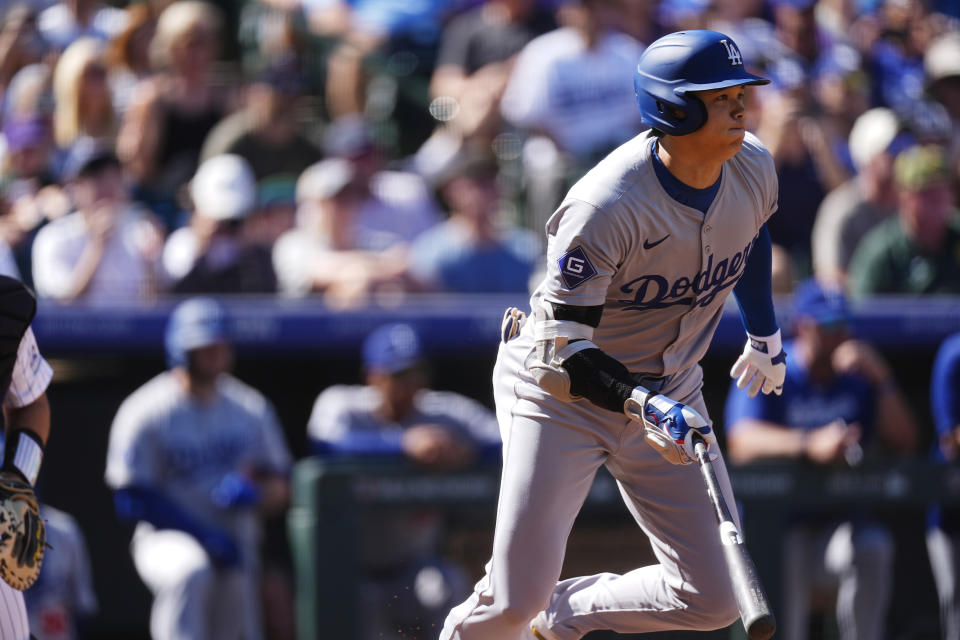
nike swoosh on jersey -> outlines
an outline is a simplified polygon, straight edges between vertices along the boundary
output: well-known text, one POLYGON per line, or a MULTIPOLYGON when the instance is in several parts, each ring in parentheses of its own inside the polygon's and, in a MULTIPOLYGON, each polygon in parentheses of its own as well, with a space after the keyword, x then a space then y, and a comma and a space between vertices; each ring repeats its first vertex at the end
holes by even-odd
POLYGON ((645 240, 643 244, 644 249, 648 250, 654 248, 663 242, 671 236, 668 234, 657 241, 651 242, 649 240, 645 240))

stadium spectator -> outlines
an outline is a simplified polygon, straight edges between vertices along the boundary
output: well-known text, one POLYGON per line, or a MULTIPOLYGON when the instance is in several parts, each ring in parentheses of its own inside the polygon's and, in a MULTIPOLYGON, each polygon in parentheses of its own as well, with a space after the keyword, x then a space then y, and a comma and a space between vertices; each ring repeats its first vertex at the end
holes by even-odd
POLYGON ((39 63, 47 51, 47 44, 37 30, 36 13, 30 6, 24 3, 13 3, 2 14, 2 24, 0 24, 0 97, 18 71, 29 65, 39 63))
POLYGON ((39 14, 37 21, 40 32, 46 41, 58 51, 63 51, 78 39, 86 37, 94 38, 102 42, 107 42, 124 28, 126 16, 124 11, 99 0, 63 0, 52 4, 39 14))
POLYGON ((197 170, 201 148, 208 133, 229 111, 232 92, 214 77, 214 67, 219 51, 221 17, 214 5, 198 0, 177 0, 165 8, 158 18, 155 34, 150 45, 151 63, 158 73, 141 81, 135 89, 118 135, 117 151, 125 167, 136 181, 135 197, 150 206, 162 219, 168 230, 179 227, 177 192, 197 170))
MULTIPOLYGON (((941 639, 946 640, 960 640, 960 590, 957 585, 960 574, 960 556, 956 553, 960 547, 960 511, 955 507, 938 507, 931 508, 928 520, 927 547, 939 599, 940 609, 941 639)), ((956 464, 960 450, 960 333, 948 337, 938 348, 934 362, 930 385, 931 410, 935 431, 935 439, 933 449, 933 460, 938 463, 956 464)))
POLYGON ((361 198, 358 218, 362 227, 382 232, 387 232, 407 242, 414 240, 419 234, 436 224, 441 218, 441 212, 425 181, 420 175, 395 167, 385 167, 381 151, 375 146, 369 121, 360 116, 347 116, 331 122, 324 131, 323 142, 324 155, 329 158, 340 158, 348 160, 353 172, 352 187, 361 198))
POLYGON ((54 138, 59 148, 67 154, 78 140, 90 138, 105 145, 112 145, 115 132, 115 117, 105 63, 104 43, 91 38, 81 38, 74 41, 59 57, 53 76, 54 116, 53 120, 54 138))
MULTIPOLYGON (((417 332, 407 324, 388 324, 377 328, 363 343, 364 386, 336 385, 326 388, 316 400, 307 428, 313 453, 328 459, 355 458, 386 461, 402 459, 422 468, 437 470, 463 469, 483 458, 495 459, 499 450, 499 432, 494 414, 477 402, 455 393, 428 388, 427 365, 417 332)), ((439 556, 442 531, 442 514, 429 510, 365 514, 359 528, 362 537, 357 542, 363 563, 362 609, 364 613, 362 640, 400 636, 417 640, 433 639, 450 605, 465 597, 468 587, 462 569, 439 556)))
POLYGON ((762 100, 762 114, 757 133, 773 156, 779 180, 778 214, 767 223, 773 244, 782 247, 789 255, 793 270, 801 278, 811 273, 811 235, 818 207, 828 191, 842 184, 848 178, 848 172, 834 150, 837 142, 825 128, 811 93, 809 75, 795 59, 785 58, 780 60, 772 74, 777 91, 766 91, 762 100))
POLYGON ((284 177, 293 182, 307 167, 321 160, 322 153, 318 145, 309 137, 303 126, 305 84, 296 64, 293 60, 268 66, 246 87, 244 108, 229 116, 214 128, 208 136, 201 152, 202 160, 223 153, 235 154, 244 158, 251 167, 258 182, 270 178, 284 177))
POLYGON ((898 138, 900 124, 895 113, 886 107, 877 107, 863 113, 857 120, 849 136, 850 154, 857 171, 855 176, 842 185, 832 190, 824 199, 817 212, 812 232, 812 253, 814 273, 819 279, 845 286, 848 267, 853 254, 861 239, 878 224, 894 216, 897 206, 896 192, 893 176, 893 164, 895 153, 903 138, 898 138))
POLYGON ((447 0, 427 0, 416 2, 397 2, 393 0, 363 0, 359 2, 335 0, 305 0, 305 9, 309 15, 325 14, 310 21, 312 25, 325 22, 324 28, 340 29, 335 47, 328 57, 325 93, 327 112, 332 120, 351 115, 375 113, 378 123, 396 139, 392 147, 400 157, 413 153, 430 134, 435 122, 427 111, 429 82, 444 21, 458 4, 447 0), (342 5, 332 10, 331 5, 342 5))
POLYGON ((949 167, 945 151, 940 146, 927 145, 914 147, 901 153, 893 163, 898 195, 898 212, 896 217, 881 224, 867 234, 857 247, 850 263, 849 276, 850 291, 859 295, 884 294, 933 294, 960 293, 960 230, 956 216, 956 203, 953 188, 954 177, 949 167))
POLYGON ((880 26, 877 37, 869 51, 870 67, 873 80, 873 90, 872 105, 887 106, 896 110, 908 109, 913 101, 921 100, 924 86, 924 65, 923 54, 935 32, 928 4, 920 2, 894 2, 887 0, 877 10, 880 26))
POLYGON ((47 541, 51 548, 45 555, 40 574, 33 586, 24 593, 31 634, 35 640, 76 640, 84 637, 99 609, 98 599, 94 590, 90 559, 83 532, 73 515, 41 502, 40 514, 45 522, 47 541))
POLYGON ((256 226, 253 220, 257 207, 257 185, 252 171, 244 159, 237 155, 225 154, 211 158, 203 163, 190 183, 190 192, 193 208, 189 223, 170 234, 163 249, 163 268, 171 290, 177 293, 267 293, 276 291, 276 279, 271 260, 271 250, 254 231, 256 226))
POLYGON ((131 302, 148 300, 157 294, 156 269, 162 247, 162 232, 150 214, 138 208, 128 199, 119 162, 114 153, 88 140, 86 144, 76 145, 67 160, 64 172, 76 211, 46 225, 38 232, 32 248, 33 279, 38 296, 66 303, 82 300, 86 305, 122 301, 131 302))
POLYGON ((539 236, 528 229, 515 227, 502 216, 502 203, 497 177, 498 167, 495 157, 488 152, 468 152, 460 162, 454 162, 447 175, 442 178, 438 190, 450 209, 449 219, 422 233, 410 248, 410 275, 424 290, 464 293, 524 293, 529 291, 529 282, 541 252, 539 236))
POLYGON ((955 130, 960 126, 960 31, 951 31, 942 35, 931 43, 924 56, 924 68, 927 91, 931 96, 945 107, 953 122, 955 130))
POLYGON ((54 109, 54 102, 52 88, 52 71, 47 64, 39 62, 22 67, 14 76, 5 90, 2 114, 4 119, 37 115, 47 118, 52 118, 54 109))
POLYGON ((365 192, 356 182, 353 164, 342 158, 329 158, 309 167, 299 178, 296 189, 297 207, 297 226, 278 239, 273 250, 273 261, 281 291, 288 296, 302 296, 314 293, 323 294, 327 302, 336 307, 352 306, 365 301, 370 294, 385 289, 395 291, 409 288, 404 276, 407 268, 407 245, 403 237, 396 234, 390 229, 368 224, 371 220, 360 216, 365 192))
POLYGON ((541 231, 568 186, 594 162, 642 128, 631 77, 644 45, 617 28, 622 15, 614 0, 578 0, 560 5, 557 16, 561 27, 532 40, 519 52, 501 101, 501 112, 508 123, 530 134, 523 149, 523 172, 526 183, 526 227, 541 231))
POLYGON ((151 379, 122 401, 110 429, 105 479, 113 494, 118 517, 135 525, 131 547, 135 568, 153 596, 150 626, 153 638, 242 638, 256 640, 263 638, 259 587, 261 516, 284 511, 289 500, 290 455, 272 406, 259 392, 231 375, 231 337, 226 310, 210 298, 189 298, 173 310, 164 336, 169 369, 151 379))
POLYGON ((107 49, 106 58, 114 106, 117 115, 122 118, 130 103, 135 87, 153 73, 149 55, 151 41, 154 36, 156 25, 156 17, 150 2, 130 3, 126 8, 127 15, 125 28, 110 41, 107 49))
MULTIPOLYGON (((790 459, 824 467, 840 464, 857 466, 865 456, 877 456, 882 451, 901 456, 914 451, 918 427, 890 368, 877 351, 863 341, 852 339, 848 330, 850 319, 842 292, 809 279, 799 284, 794 300, 794 341, 788 347, 787 375, 781 395, 750 397, 732 384, 727 397, 725 420, 729 458, 736 464, 769 459, 790 459)), ((812 591, 832 584, 837 587, 836 614, 842 640, 883 639, 893 580, 893 538, 886 528, 874 520, 865 508, 839 511, 824 509, 794 512, 783 545, 783 591, 784 615, 779 628, 785 640, 804 640, 809 637, 808 620, 812 591)))
POLYGON ((441 115, 441 121, 449 117, 449 128, 456 137, 467 139, 477 136, 488 143, 504 128, 500 111, 500 100, 507 83, 517 53, 533 38, 553 28, 553 19, 533 0, 487 0, 479 6, 453 17, 444 29, 436 66, 430 86, 435 108, 453 110, 448 115, 441 115))
POLYGON ((3 125, 3 139, 7 147, 0 168, 0 237, 3 245, 0 272, 16 277, 32 287, 31 249, 32 243, 39 228, 49 220, 59 218, 70 211, 70 201, 58 183, 53 167, 52 141, 51 128, 47 118, 39 115, 27 116, 14 116, 6 119, 3 125), (8 256, 17 262, 12 271, 7 263, 8 250, 13 252, 8 256))

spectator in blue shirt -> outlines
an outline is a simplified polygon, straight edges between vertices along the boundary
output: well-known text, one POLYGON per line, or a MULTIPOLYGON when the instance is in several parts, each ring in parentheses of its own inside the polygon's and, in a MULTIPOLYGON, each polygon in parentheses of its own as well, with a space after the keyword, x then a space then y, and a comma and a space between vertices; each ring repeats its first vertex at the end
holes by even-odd
MULTIPOLYGON (((960 545, 960 512, 957 508, 943 509, 936 508, 931 511, 927 536, 927 546, 940 603, 940 615, 943 640, 960 640, 960 591, 956 588, 960 572, 960 557, 956 554, 960 545)), ((955 463, 960 449, 960 332, 947 338, 937 352, 931 378, 931 409, 937 436, 933 456, 936 461, 955 463)))
MULTIPOLYGON (((916 425, 887 363, 865 342, 850 339, 850 319, 843 294, 809 279, 798 286, 794 303, 794 341, 783 347, 790 355, 782 394, 751 398, 744 392, 731 386, 726 408, 727 441, 730 460, 737 463, 768 459, 794 459, 821 466, 859 464, 865 455, 873 455, 883 448, 899 454, 914 449, 916 425)), ((864 511, 816 512, 795 513, 784 541, 784 640, 806 639, 810 598, 814 587, 838 586, 836 611, 841 640, 881 640, 891 591, 894 544, 890 533, 864 511)))

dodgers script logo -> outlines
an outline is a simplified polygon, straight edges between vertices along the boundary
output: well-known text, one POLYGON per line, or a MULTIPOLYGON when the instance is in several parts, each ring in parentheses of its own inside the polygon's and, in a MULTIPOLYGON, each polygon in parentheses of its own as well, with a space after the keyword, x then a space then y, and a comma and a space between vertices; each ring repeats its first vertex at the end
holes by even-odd
POLYGON ((620 299, 617 301, 626 305, 625 310, 638 310, 661 309, 677 305, 683 305, 692 307, 705 307, 711 304, 718 294, 736 284, 742 274, 743 267, 748 259, 753 241, 741 251, 714 264, 714 254, 710 254, 705 269, 692 277, 682 276, 671 282, 663 276, 654 274, 641 276, 626 283, 619 289, 625 294, 632 295, 632 298, 620 299))

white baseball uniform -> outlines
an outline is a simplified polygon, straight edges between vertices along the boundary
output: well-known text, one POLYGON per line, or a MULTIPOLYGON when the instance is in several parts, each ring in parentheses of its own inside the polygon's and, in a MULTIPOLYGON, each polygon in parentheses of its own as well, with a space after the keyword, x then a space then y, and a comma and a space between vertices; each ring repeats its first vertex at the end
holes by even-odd
POLYGON ((286 474, 292 461, 272 407, 259 392, 231 376, 220 376, 216 399, 202 404, 193 400, 172 372, 166 371, 147 382, 122 403, 111 427, 105 478, 110 488, 145 487, 156 489, 195 518, 230 535, 240 549, 240 568, 216 568, 199 542, 189 534, 175 529, 158 529, 146 522, 138 522, 130 545, 136 569, 154 597, 151 619, 151 635, 158 640, 181 640, 205 638, 257 640, 262 637, 257 577, 260 522, 253 508, 226 509, 217 505, 210 494, 227 473, 261 469, 286 474))
MULTIPOLYGON (((9 388, 3 399, 3 407, 14 408, 25 407, 38 399, 48 387, 53 375, 52 369, 40 353, 32 329, 28 328, 20 342, 9 388)), ((27 614, 22 592, 16 590, 0 580, 0 640, 27 640, 30 634, 27 614)))
MULTIPOLYGON (((495 398, 505 452, 492 559, 471 597, 448 614, 441 640, 528 640, 528 621, 544 610, 550 633, 560 640, 575 640, 596 629, 635 633, 680 629, 711 629, 729 626, 738 616, 712 512, 697 465, 672 465, 644 441, 642 426, 621 414, 601 409, 584 398, 566 404, 539 388, 527 367, 535 356, 533 322, 528 320, 518 337, 501 346, 494 373, 495 398), (618 482, 624 501, 652 545, 658 563, 620 575, 607 573, 558 581, 568 535, 600 466, 604 464, 618 482)), ((772 158, 756 137, 747 133, 741 151, 723 165, 719 188, 706 215, 669 197, 658 179, 652 163, 653 135, 645 132, 616 149, 577 183, 548 222, 547 274, 531 298, 532 310, 544 302, 585 307, 603 305, 603 315, 592 341, 634 373, 650 377, 643 384, 705 415, 700 366, 721 316, 725 299, 739 279, 760 229, 777 207, 777 180, 772 158)), ((722 458, 713 463, 728 504, 734 499, 722 458)))

